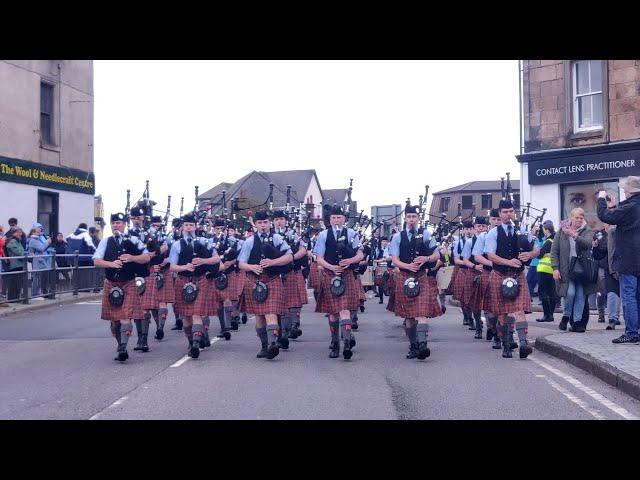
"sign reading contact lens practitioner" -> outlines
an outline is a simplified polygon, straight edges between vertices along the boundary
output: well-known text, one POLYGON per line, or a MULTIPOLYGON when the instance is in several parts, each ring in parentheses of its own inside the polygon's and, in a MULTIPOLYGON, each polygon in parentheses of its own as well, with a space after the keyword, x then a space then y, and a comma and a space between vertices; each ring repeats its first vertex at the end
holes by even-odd
POLYGON ((586 155, 577 155, 576 151, 570 152, 574 155, 559 158, 537 159, 535 161, 528 159, 528 176, 529 184, 536 185, 555 183, 564 183, 626 177, 632 175, 640 175, 640 150, 627 150, 597 153, 586 155))
POLYGON ((51 166, 20 160, 0 157, 0 181, 6 181, 63 190, 92 195, 95 193, 95 178, 93 173, 72 169, 51 166))

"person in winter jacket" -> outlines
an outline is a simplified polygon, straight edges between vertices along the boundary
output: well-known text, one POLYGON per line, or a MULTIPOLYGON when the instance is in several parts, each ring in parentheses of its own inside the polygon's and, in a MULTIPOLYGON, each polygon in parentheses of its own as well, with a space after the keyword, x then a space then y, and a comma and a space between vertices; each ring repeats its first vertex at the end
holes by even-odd
MULTIPOLYGON (((67 237, 67 253, 72 254, 78 253, 78 267, 93 266, 92 257, 96 250, 92 239, 87 229, 87 223, 80 223, 74 233, 67 237)), ((80 291, 90 291, 89 287, 94 283, 93 270, 85 269, 79 269, 77 272, 80 291)), ((68 257, 69 264, 73 266, 74 258, 68 257)))
POLYGON ((638 314, 640 307, 640 176, 630 176, 620 181, 620 187, 624 191, 626 199, 619 203, 618 207, 607 208, 607 195, 605 191, 600 191, 597 206, 597 215, 602 222, 612 225, 616 225, 615 238, 615 250, 612 257, 611 269, 618 274, 625 322, 625 334, 611 341, 616 344, 640 344, 640 338, 638 327, 638 314))
POLYGON ((48 272, 36 272, 39 270, 51 269, 51 254, 53 250, 51 247, 51 239, 44 234, 42 224, 35 222, 32 227, 27 243, 27 251, 28 255, 33 256, 32 263, 32 296, 39 296, 41 289, 43 294, 49 293, 49 276, 48 272))

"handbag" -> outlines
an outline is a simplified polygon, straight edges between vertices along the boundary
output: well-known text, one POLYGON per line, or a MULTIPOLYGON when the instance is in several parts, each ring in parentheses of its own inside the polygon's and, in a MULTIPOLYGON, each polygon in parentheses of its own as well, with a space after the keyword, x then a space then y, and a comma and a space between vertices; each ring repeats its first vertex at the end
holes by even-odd
POLYGON ((596 284, 598 281, 598 266, 597 261, 590 257, 581 254, 580 256, 571 258, 569 269, 569 278, 573 281, 583 285, 596 284))

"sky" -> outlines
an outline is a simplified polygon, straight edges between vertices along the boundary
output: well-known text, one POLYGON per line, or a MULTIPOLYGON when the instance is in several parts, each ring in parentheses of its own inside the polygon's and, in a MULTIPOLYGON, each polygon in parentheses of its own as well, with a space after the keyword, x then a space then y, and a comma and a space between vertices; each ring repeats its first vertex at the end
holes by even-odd
POLYGON ((180 197, 185 196, 185 212, 193 208, 195 184, 202 193, 223 181, 233 182, 252 170, 316 169, 322 189, 346 188, 353 177, 353 198, 368 215, 372 205, 403 204, 408 196, 416 204, 426 185, 430 185, 429 206, 432 193, 474 180, 497 180, 509 170, 513 180, 521 177, 515 155, 519 153, 518 61, 94 61, 95 124, 94 155, 97 194, 103 195, 106 219, 112 212, 125 211, 127 189, 131 189, 131 204, 140 198, 148 178, 151 197, 164 212, 168 195, 172 195, 172 215, 179 213, 180 197))

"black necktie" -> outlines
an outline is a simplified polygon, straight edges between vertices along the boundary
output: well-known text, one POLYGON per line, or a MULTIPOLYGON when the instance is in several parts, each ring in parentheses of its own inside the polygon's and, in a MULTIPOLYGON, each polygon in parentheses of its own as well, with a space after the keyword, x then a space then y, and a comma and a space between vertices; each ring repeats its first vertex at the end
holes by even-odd
POLYGON ((121 237, 122 236, 118 235, 114 238, 116 238, 117 245, 120 246, 122 241, 121 237))
POLYGON ((409 240, 412 240, 415 235, 415 230, 413 229, 412 228, 409 232, 409 240))
POLYGON ((512 237, 512 227, 513 229, 512 225, 509 224, 508 227, 508 238, 511 239, 512 237))

